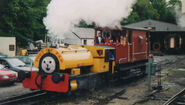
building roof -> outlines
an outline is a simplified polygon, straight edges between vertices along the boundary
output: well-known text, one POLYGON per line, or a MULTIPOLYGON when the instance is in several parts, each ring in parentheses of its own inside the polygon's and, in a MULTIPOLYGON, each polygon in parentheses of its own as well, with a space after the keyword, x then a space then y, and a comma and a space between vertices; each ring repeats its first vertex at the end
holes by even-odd
POLYGON ((124 26, 121 28, 126 29, 136 30, 147 31, 151 31, 149 29, 140 27, 130 26, 124 26))
POLYGON ((130 24, 123 26, 126 27, 135 27, 148 28, 152 28, 151 32, 152 31, 153 31, 156 32, 154 31, 161 32, 175 32, 173 31, 177 32, 178 31, 183 32, 181 31, 185 32, 185 28, 183 28, 177 25, 173 24, 160 21, 153 20, 149 19, 150 20, 146 20, 135 23, 130 24))
POLYGON ((94 38, 94 36, 95 30, 92 28, 78 28, 76 27, 74 28, 70 31, 80 39, 90 39, 94 38))
POLYGON ((96 27, 97 30, 120 30, 121 31, 123 29, 127 29, 136 30, 149 31, 151 30, 144 28, 140 27, 128 26, 124 26, 120 27, 114 26, 116 27, 96 27))

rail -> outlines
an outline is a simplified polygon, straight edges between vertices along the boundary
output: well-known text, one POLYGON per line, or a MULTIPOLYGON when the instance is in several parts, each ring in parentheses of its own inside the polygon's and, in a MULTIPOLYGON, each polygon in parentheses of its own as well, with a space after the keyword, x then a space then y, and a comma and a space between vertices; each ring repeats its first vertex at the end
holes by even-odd
POLYGON ((31 99, 33 104, 33 100, 38 98, 39 97, 40 97, 47 94, 46 92, 40 91, 35 91, 30 93, 29 93, 18 96, 12 97, 7 99, 1 100, 0 101, 0 105, 17 105, 15 104, 19 105, 17 104, 21 103, 25 102, 23 103, 30 101, 31 103, 31 99))
POLYGON ((185 105, 185 88, 183 89, 179 92, 166 101, 163 105, 185 105))

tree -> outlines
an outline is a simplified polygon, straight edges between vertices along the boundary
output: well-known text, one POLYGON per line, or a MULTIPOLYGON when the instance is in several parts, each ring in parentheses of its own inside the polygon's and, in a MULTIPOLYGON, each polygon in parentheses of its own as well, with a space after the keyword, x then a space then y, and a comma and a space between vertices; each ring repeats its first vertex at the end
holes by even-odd
POLYGON ((168 22, 174 23, 177 24, 177 20, 176 22, 177 19, 176 18, 177 10, 179 14, 180 12, 181 14, 182 2, 179 0, 170 0, 168 3, 168 8, 167 6, 168 13, 167 18, 168 22))
POLYGON ((175 11, 176 5, 177 7, 177 4, 180 9, 182 5, 180 0, 171 0, 168 2, 165 1, 167 0, 149 0, 152 2, 152 6, 157 10, 160 15, 160 19, 161 21, 165 21, 167 22, 176 24, 176 20, 175 11))
POLYGON ((132 23, 137 22, 142 20, 151 19, 162 21, 173 23, 177 24, 176 23, 175 9, 173 9, 177 6, 182 7, 182 4, 180 0, 170 0, 167 4, 166 0, 137 0, 137 1, 132 7, 133 11, 130 14, 126 19, 124 19, 122 23, 132 23))
POLYGON ((85 20, 81 19, 79 23, 76 25, 74 26, 77 27, 90 28, 94 28, 96 24, 95 23, 95 22, 90 23, 92 24, 87 24, 87 22, 85 20))
POLYGON ((133 11, 131 13, 128 17, 128 18, 124 19, 124 21, 128 23, 132 23, 143 20, 149 19, 153 19, 158 20, 160 16, 155 8, 153 8, 150 1, 148 0, 138 0, 132 7, 133 11))
MULTIPOLYGON (((46 15, 46 8, 50 0, 0 0, 0 7, 1 5, 0 14, 1 14, 0 19, 0 30, 5 32, 8 33, 13 30, 20 33, 26 37, 30 38, 34 40, 43 39, 45 35, 47 32, 44 25, 42 20, 46 15)), ((23 40, 19 40, 19 41, 24 42, 23 40)))
POLYGON ((133 23, 141 20, 137 12, 134 11, 132 12, 131 13, 128 17, 129 18, 122 20, 124 21, 121 21, 122 26, 123 25, 127 24, 127 21, 129 23, 133 23))
POLYGON ((168 3, 169 8, 173 8, 177 6, 179 9, 180 11, 182 7, 182 2, 179 0, 170 0, 168 3))

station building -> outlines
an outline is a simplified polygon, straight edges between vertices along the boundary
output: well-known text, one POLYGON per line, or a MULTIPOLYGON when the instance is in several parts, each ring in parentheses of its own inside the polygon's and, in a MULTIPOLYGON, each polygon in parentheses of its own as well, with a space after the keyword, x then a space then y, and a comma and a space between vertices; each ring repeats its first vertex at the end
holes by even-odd
POLYGON ((12 57, 16 55, 16 38, 14 37, 0 37, 0 54, 3 54, 9 56, 7 57, 12 57))
POLYGON ((82 45, 94 45, 94 40, 95 30, 92 28, 80 28, 76 27, 74 28, 70 31, 64 34, 65 37, 64 42, 69 44, 82 45))
POLYGON ((138 27, 145 28, 150 30, 150 48, 153 54, 154 53, 163 53, 174 54, 185 53, 185 28, 181 27, 177 25, 160 21, 153 20, 149 19, 150 20, 146 20, 130 24, 126 25, 128 27, 138 27))

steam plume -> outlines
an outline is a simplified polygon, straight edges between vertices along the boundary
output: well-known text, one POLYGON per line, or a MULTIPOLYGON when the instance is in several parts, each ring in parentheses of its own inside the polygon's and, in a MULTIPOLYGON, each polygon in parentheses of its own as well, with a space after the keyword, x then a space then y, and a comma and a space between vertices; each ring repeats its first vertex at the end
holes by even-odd
POLYGON ((178 25, 182 26, 180 27, 185 27, 185 14, 181 14, 181 15, 178 20, 178 25))
POLYGON ((81 19, 83 19, 87 22, 90 23, 93 21, 99 25, 100 26, 118 26, 120 25, 120 21, 123 17, 127 17, 129 14, 130 13, 132 4, 136 1, 134 0, 51 0, 51 1, 47 8, 47 15, 43 20, 46 27, 46 28, 50 34, 56 35, 61 38, 64 38, 63 33, 64 33, 70 30, 70 29, 73 25, 78 23, 81 19))
POLYGON ((182 27, 185 27, 185 13, 181 13, 183 12, 179 9, 181 8, 177 6, 175 8, 176 20, 178 25, 182 27))

